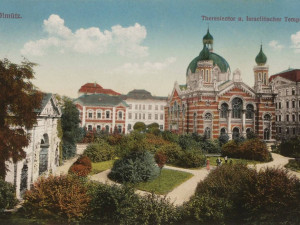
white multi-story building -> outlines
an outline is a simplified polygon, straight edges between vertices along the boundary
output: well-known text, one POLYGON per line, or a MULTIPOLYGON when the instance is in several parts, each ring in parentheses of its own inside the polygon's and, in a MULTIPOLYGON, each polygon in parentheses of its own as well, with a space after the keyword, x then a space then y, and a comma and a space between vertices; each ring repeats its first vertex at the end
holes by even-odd
POLYGON ((154 96, 149 92, 145 90, 141 89, 135 89, 131 91, 126 95, 122 95, 122 97, 126 102, 130 106, 126 112, 126 122, 125 126, 127 127, 127 131, 130 132, 133 128, 134 124, 137 122, 142 122, 148 125, 154 123, 160 124, 159 125, 160 130, 164 130, 164 120, 165 122, 164 108, 167 103, 167 97, 162 97, 154 96))
POLYGON ((281 72, 270 77, 270 81, 274 89, 278 94, 275 100, 275 110, 276 122, 275 122, 277 137, 280 139, 285 138, 289 138, 295 136, 300 135, 300 69, 288 69, 288 70, 281 72))

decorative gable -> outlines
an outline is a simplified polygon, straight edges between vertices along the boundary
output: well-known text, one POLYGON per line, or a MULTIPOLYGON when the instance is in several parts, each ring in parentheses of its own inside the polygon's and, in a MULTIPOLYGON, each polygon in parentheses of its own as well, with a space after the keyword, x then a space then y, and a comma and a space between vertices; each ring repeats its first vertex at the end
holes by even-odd
POLYGON ((61 116, 61 112, 60 109, 57 104, 56 99, 55 101, 53 94, 52 96, 44 106, 41 110, 41 113, 38 115, 42 116, 59 117, 61 116))

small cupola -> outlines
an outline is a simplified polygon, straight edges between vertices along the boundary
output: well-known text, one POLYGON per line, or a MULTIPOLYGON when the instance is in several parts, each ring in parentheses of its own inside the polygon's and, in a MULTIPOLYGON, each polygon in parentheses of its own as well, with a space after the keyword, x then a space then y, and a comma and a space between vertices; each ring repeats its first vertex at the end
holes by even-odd
POLYGON ((260 50, 260 51, 256 57, 255 60, 258 66, 262 66, 266 64, 267 60, 267 58, 265 54, 264 55, 262 48, 262 44, 260 50))

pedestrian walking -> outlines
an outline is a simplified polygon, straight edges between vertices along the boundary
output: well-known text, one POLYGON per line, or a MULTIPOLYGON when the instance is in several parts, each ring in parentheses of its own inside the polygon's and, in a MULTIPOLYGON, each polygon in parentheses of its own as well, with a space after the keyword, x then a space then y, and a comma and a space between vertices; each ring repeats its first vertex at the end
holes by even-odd
POLYGON ((219 166, 222 164, 222 161, 219 156, 216 161, 218 167, 219 166))
POLYGON ((224 158, 226 164, 227 164, 228 158, 226 155, 224 158))
POLYGON ((206 168, 209 172, 210 168, 210 163, 208 158, 207 157, 206 164, 206 168))

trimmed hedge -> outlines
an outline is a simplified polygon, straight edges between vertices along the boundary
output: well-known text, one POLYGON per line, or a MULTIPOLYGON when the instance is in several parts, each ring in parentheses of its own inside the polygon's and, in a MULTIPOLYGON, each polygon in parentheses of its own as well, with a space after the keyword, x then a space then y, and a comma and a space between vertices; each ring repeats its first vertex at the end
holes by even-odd
POLYGON ((206 179, 198 184, 195 195, 184 206, 184 220, 192 223, 209 224, 300 224, 300 180, 295 177, 288 175, 286 170, 275 168, 269 168, 258 172, 254 169, 250 169, 245 165, 239 163, 234 165, 223 165, 210 172, 206 179))
POLYGON ((239 158, 243 159, 254 160, 263 162, 267 162, 272 160, 271 154, 270 153, 267 149, 267 148, 266 144, 262 141, 258 139, 248 139, 248 140, 241 142, 237 142, 236 140, 232 140, 222 146, 222 154, 223 156, 227 156, 233 158, 239 158))
POLYGON ((100 140, 97 142, 89 144, 84 152, 84 155, 90 158, 92 162, 100 162, 109 160, 114 159, 115 155, 115 151, 113 147, 112 147, 106 142, 102 140, 100 140))

